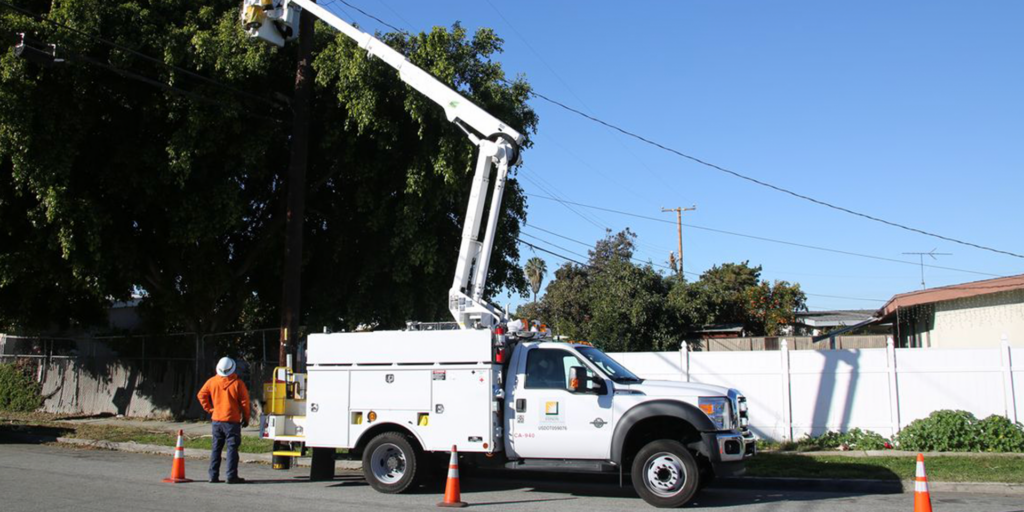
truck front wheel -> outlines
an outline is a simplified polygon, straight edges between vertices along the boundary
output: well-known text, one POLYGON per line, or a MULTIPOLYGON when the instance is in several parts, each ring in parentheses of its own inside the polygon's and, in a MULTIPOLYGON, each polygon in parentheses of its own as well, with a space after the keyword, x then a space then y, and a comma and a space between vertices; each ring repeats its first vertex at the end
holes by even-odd
POLYGON ((391 494, 401 493, 413 486, 416 479, 420 457, 420 453, 409 441, 407 437, 397 432, 387 432, 376 436, 368 444, 364 450, 362 464, 364 475, 369 485, 379 492, 391 494))
POLYGON ((632 463, 631 475, 634 488, 645 502, 658 508, 674 508, 682 506, 691 500, 699 489, 699 468, 692 454, 682 443, 672 440, 657 440, 649 443, 638 452, 632 463))

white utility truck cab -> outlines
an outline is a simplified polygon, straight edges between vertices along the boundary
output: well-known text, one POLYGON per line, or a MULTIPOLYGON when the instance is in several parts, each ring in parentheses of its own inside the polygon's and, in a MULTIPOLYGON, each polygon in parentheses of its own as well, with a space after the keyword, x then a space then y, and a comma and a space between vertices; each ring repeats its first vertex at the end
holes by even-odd
MULTIPOLYGON (((500 465, 514 469, 617 473, 629 476, 640 497, 657 507, 676 507, 685 504, 716 475, 741 474, 745 460, 754 454, 754 437, 748 432, 746 399, 735 390, 707 385, 642 379, 590 344, 532 340, 535 333, 503 334, 501 327, 491 330, 390 331, 361 333, 313 334, 308 338, 307 375, 289 375, 306 386, 304 419, 272 414, 264 420, 266 438, 300 443, 309 448, 343 448, 361 459, 366 480, 379 492, 396 493, 410 489, 433 461, 442 462, 454 444, 468 463, 500 465)), ((303 410, 296 400, 286 398, 285 409, 303 410)))

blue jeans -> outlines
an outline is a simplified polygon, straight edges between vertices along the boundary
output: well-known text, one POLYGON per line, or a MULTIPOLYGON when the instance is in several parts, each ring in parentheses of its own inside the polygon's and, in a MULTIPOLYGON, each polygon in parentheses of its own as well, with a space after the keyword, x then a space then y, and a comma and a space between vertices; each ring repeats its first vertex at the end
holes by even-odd
POLYGON ((238 450, 241 440, 241 424, 237 423, 218 422, 214 421, 212 425, 212 447, 209 470, 209 478, 216 481, 219 477, 222 450, 226 443, 227 451, 227 460, 226 477, 230 480, 238 477, 237 473, 239 457, 238 450))

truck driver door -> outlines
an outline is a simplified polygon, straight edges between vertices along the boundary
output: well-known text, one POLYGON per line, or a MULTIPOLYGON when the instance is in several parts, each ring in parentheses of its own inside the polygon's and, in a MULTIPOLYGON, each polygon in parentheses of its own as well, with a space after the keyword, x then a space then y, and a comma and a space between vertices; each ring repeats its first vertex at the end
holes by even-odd
POLYGON ((532 347, 524 359, 520 357, 514 399, 510 405, 515 416, 510 422, 510 440, 516 455, 521 458, 597 459, 602 460, 609 458, 612 433, 612 382, 605 382, 603 386, 591 380, 581 383, 578 391, 569 391, 570 376, 572 367, 586 367, 588 377, 593 378, 597 375, 575 354, 562 347, 532 347))

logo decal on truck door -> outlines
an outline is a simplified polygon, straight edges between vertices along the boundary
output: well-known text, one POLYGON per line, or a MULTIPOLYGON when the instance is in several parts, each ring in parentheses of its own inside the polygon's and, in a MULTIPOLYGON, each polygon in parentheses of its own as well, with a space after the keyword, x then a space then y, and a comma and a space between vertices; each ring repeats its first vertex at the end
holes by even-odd
POLYGON ((385 381, 389 384, 393 383, 395 379, 394 374, 386 374, 385 381))
POLYGON ((559 401, 546 401, 544 408, 543 413, 540 419, 540 423, 537 430, 568 430, 565 424, 564 411, 559 401))
POLYGON ((598 417, 594 421, 590 422, 592 425, 599 429, 603 427, 603 426, 607 424, 602 418, 598 417))

